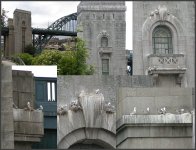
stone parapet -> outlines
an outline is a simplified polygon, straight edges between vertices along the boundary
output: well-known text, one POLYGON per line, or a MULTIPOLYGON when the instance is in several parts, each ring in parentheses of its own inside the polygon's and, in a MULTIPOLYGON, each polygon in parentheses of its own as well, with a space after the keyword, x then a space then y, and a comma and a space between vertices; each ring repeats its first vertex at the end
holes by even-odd
POLYGON ((126 115, 122 116, 122 118, 117 121, 117 148, 149 148, 153 149, 160 148, 191 148, 192 144, 191 145, 192 139, 192 114, 188 113, 183 113, 185 114, 176 114, 154 115, 126 115), (134 143, 132 144, 129 143, 134 143))
POLYGON ((129 124, 129 126, 157 126, 163 125, 161 126, 174 126, 189 125, 189 127, 192 123, 192 115, 191 113, 177 114, 166 113, 165 115, 161 114, 163 115, 126 115, 122 116, 122 118, 117 121, 117 130, 118 130, 125 125, 129 124))
POLYGON ((43 123, 44 123, 43 113, 41 110, 27 111, 23 109, 13 109, 14 121, 14 135, 15 141, 22 142, 22 141, 29 142, 40 142, 41 139, 39 138, 43 137, 44 133, 44 127, 43 123))

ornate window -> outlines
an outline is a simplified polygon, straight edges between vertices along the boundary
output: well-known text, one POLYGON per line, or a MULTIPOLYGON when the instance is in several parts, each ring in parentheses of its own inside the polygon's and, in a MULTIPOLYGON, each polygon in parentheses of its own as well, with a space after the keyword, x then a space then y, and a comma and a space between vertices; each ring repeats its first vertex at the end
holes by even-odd
POLYGON ((104 36, 104 37, 101 38, 101 47, 108 47, 108 38, 104 36))
POLYGON ((109 59, 102 59, 102 74, 105 75, 109 75, 109 59))
POLYGON ((154 29, 152 37, 153 47, 154 54, 171 54, 173 53, 172 40, 172 36, 171 32, 168 27, 164 26, 158 26, 154 29))

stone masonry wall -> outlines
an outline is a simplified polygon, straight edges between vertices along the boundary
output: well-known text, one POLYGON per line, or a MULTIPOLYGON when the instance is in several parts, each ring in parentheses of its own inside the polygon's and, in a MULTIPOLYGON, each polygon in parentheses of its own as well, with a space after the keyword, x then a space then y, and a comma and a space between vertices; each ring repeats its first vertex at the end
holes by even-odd
POLYGON ((4 61, 3 61, 1 65, 1 134, 0 132, 1 138, 1 149, 14 149, 14 131, 13 114, 13 104, 12 85, 12 71, 11 67, 12 63, 4 61))
POLYGON ((13 85, 13 100, 16 106, 18 106, 18 108, 23 108, 27 107, 27 102, 29 101, 34 108, 35 94, 35 85, 33 75, 31 71, 24 71, 14 70, 12 71, 13 85))
MULTIPOLYGON (((144 36, 142 30, 144 27, 145 21, 149 18, 152 11, 156 11, 154 10, 160 6, 158 5, 165 5, 170 13, 174 16, 172 20, 166 21, 168 23, 172 22, 174 19, 179 21, 178 22, 177 24, 175 21, 176 25, 175 28, 172 32, 178 28, 180 27, 183 30, 179 32, 177 34, 178 38, 177 37, 176 42, 174 38, 173 44, 174 43, 173 47, 175 51, 175 53, 184 54, 185 58, 185 66, 187 69, 185 73, 185 77, 183 78, 183 82, 185 82, 185 87, 194 87, 195 75, 195 69, 193 63, 194 65, 195 59, 195 34, 194 36, 195 26, 194 22, 195 18, 195 3, 191 1, 178 1, 180 2, 172 1, 145 1, 147 2, 141 1, 133 2, 133 43, 133 74, 136 75, 144 75, 145 73, 147 63, 146 58, 147 60, 147 55, 149 55, 148 51, 152 51, 152 50, 149 45, 151 45, 152 41, 150 37, 150 36, 143 40, 144 36)), ((151 26, 147 30, 151 31, 151 26)))

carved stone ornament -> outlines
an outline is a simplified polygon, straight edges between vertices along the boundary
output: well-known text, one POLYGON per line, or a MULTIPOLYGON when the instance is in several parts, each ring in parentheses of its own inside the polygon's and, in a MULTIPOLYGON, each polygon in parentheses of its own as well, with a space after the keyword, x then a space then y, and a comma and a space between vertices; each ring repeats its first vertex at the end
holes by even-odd
POLYGON ((64 106, 58 106, 57 109, 57 115, 64 115, 68 113, 68 106, 66 105, 62 105, 64 106))
POLYGON ((71 100, 70 106, 70 110, 75 111, 75 112, 79 110, 82 110, 82 108, 79 103, 78 100, 73 100, 72 102, 71 100))
POLYGON ((163 6, 159 6, 157 9, 156 8, 154 12, 153 10, 150 14, 151 17, 153 17, 157 15, 159 15, 161 21, 162 19, 162 21, 165 20, 168 15, 170 15, 170 12, 168 11, 166 6, 164 4, 163 6))

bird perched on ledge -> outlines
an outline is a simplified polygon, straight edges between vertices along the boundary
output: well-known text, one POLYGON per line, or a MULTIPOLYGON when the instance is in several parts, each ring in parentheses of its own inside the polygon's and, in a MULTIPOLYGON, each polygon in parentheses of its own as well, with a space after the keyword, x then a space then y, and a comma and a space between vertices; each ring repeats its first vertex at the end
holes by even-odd
POLYGON ((101 93, 100 92, 100 90, 98 89, 94 92, 97 94, 101 93))
POLYGON ((159 111, 158 109, 158 113, 163 114, 165 115, 167 111, 166 112, 166 107, 161 108, 159 111))
POLYGON ((29 101, 27 103, 27 107, 23 109, 25 110, 28 111, 34 111, 34 110, 29 101))
POLYGON ((129 114, 131 115, 135 115, 136 113, 136 107, 134 107, 134 110, 129 114))
POLYGON ((36 110, 40 110, 43 111, 43 106, 41 104, 40 107, 36 110))
POLYGON ((150 113, 150 109, 151 108, 147 107, 146 112, 146 114, 149 114, 150 113))
POLYGON ((15 104, 14 102, 13 104, 13 108, 18 109, 18 108, 15 104))

